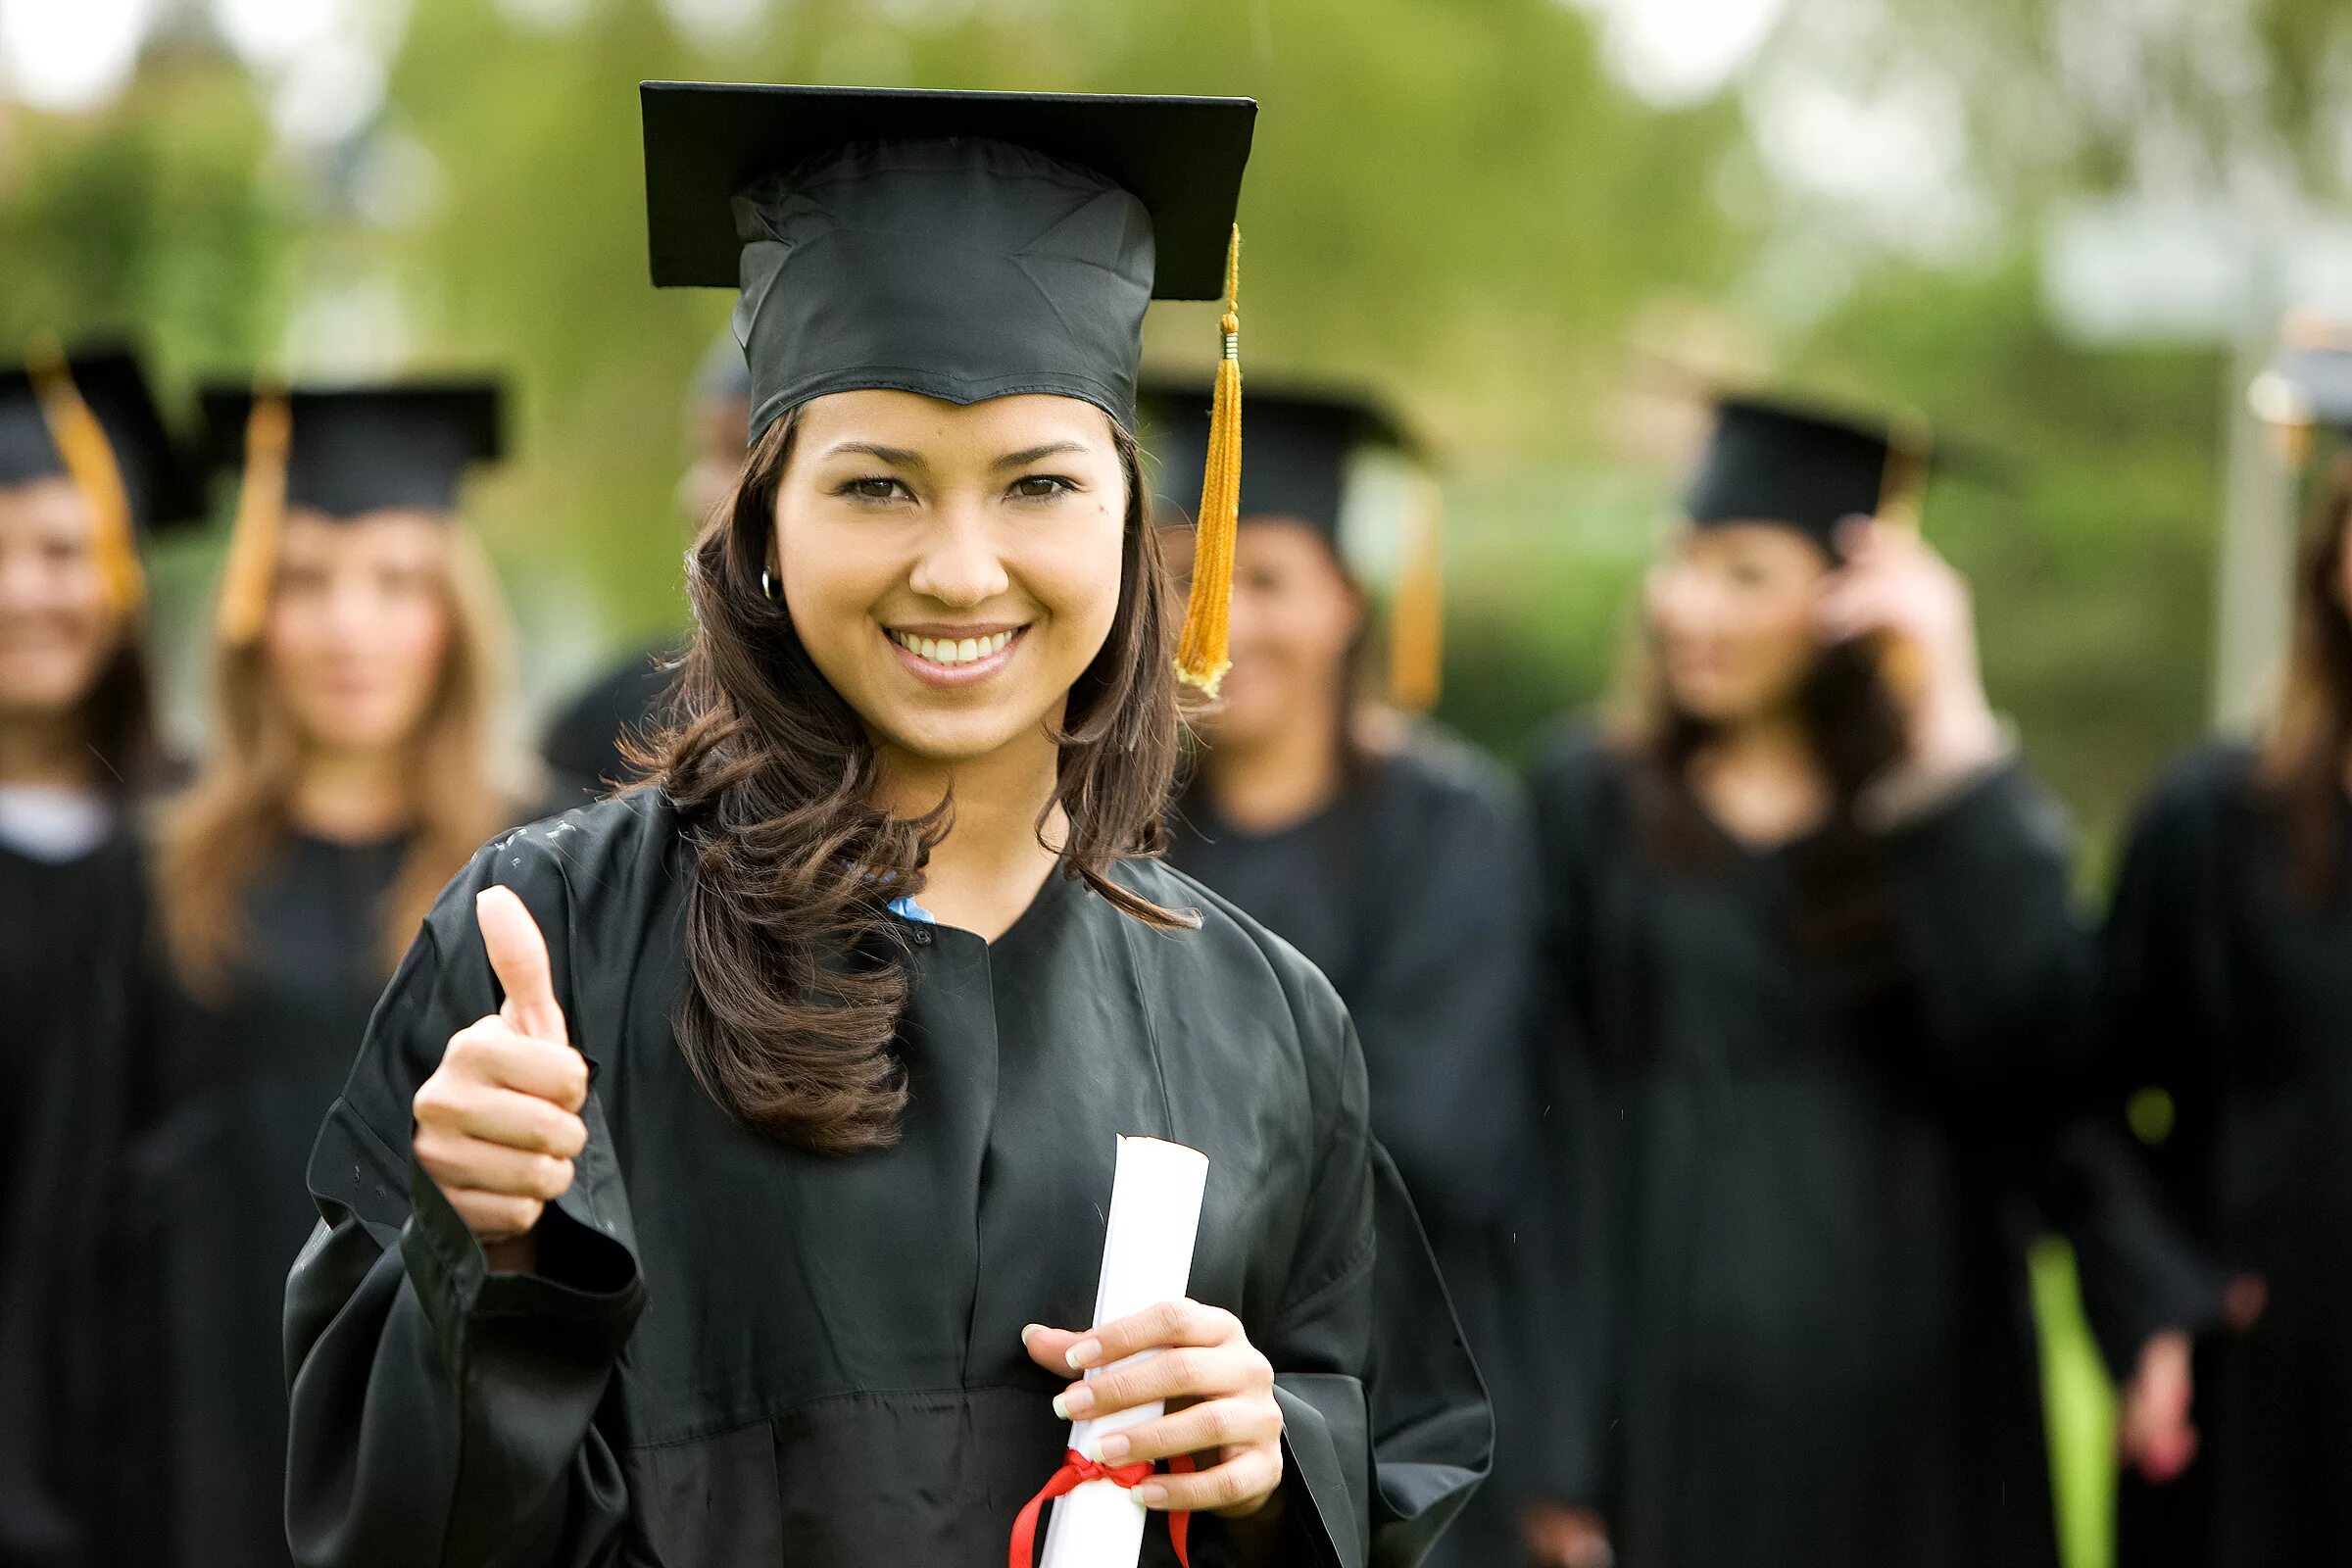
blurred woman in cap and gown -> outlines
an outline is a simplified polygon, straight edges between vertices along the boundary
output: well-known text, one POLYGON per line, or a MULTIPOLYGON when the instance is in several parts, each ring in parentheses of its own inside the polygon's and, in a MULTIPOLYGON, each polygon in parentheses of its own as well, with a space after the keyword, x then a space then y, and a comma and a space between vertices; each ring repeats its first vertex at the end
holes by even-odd
MULTIPOLYGON (((1366 1059, 1373 1130, 1399 1166, 1497 1401, 1497 1476, 1440 1547, 1443 1560, 1472 1562, 1508 1548, 1506 1491, 1515 1445, 1508 1335, 1492 1319, 1498 1253, 1514 1245, 1538 1104, 1532 1017, 1539 913, 1533 833, 1518 785, 1486 756, 1406 710, 1425 710, 1437 697, 1438 599, 1435 486, 1402 427, 1375 398, 1337 390, 1270 391, 1253 383, 1242 421, 1246 463, 1233 568, 1232 662, 1216 705, 1198 719, 1195 770, 1171 816, 1170 859, 1292 943, 1332 981, 1353 1018, 1366 1059), (1353 561, 1385 520, 1395 561, 1386 707, 1363 692, 1373 609, 1353 561)), ((1162 527, 1187 528, 1198 512, 1212 413, 1208 388, 1148 387, 1145 416, 1162 527)))
POLYGON ((99 1484, 108 1459, 101 1437, 104 1229, 114 1162, 121 1151, 137 1032, 133 1006, 145 895, 129 808, 163 781, 164 762, 142 640, 146 592, 139 546, 144 531, 187 520, 200 510, 192 475, 132 354, 102 349, 68 357, 49 352, 0 375, 0 1068, 8 1085, 0 1110, 0 1561, 45 1567, 97 1560, 99 1484))
POLYGON ((2105 934, 2103 1080, 2109 1114, 2099 1152, 2133 1156, 2098 1190, 2094 1228, 2076 1238, 2086 1308, 2123 1393, 2118 1558, 2125 1567, 2341 1560, 2352 1553, 2352 350, 2323 340, 2295 346, 2257 389, 2295 441, 2323 440, 2294 578, 2285 668, 2276 710, 2254 743, 2212 746, 2183 759, 2145 800, 2130 838, 2105 934))
POLYGON ((144 1560, 201 1565, 284 1563, 285 1384, 279 1333, 284 1278, 315 1220, 302 1189, 317 1125, 348 1075, 376 997, 439 889, 513 812, 495 754, 510 659, 504 607, 485 556, 458 519, 460 480, 499 452, 499 389, 487 382, 221 390, 205 395, 216 462, 237 472, 238 507, 217 612, 213 745, 189 787, 163 811, 154 855, 164 977, 132 1198, 161 1405, 139 1465, 144 1560))
POLYGON ((1145 1562, 1416 1562, 1484 1470, 1489 1431, 1474 1372, 1455 1335, 1411 1315, 1438 1293, 1412 1214, 1368 1131, 1363 1067, 1344 1007, 1310 965, 1152 854, 1178 747, 1178 685, 1221 674, 1240 388, 1229 238, 1254 108, 1245 101, 654 84, 642 89, 656 282, 736 286, 755 393, 754 450, 740 486, 693 548, 696 624, 679 710, 649 785, 497 841, 450 887, 390 987, 311 1168, 324 1230, 287 1283, 294 1439, 287 1512, 299 1557, 314 1564, 820 1562, 837 1567, 1023 1561, 1048 1493, 1089 1479, 1123 1487, 1171 1525, 1143 1535, 1145 1562), (1217 466, 1223 498, 1182 623, 1146 515, 1131 433, 1143 316, 1152 297, 1227 297, 1217 466), (1208 1158, 1188 1296, 1091 1329, 1118 1135, 1182 1142, 1208 1158), (1076 1454, 1069 1424, 1164 1400, 1180 1405, 1076 1454))
POLYGON ((2087 949, 2070 907, 2063 824, 2017 760, 1980 684, 1967 585, 1911 531, 1885 518, 1913 505, 1927 465, 1923 437, 1757 401, 1725 400, 1680 529, 1646 579, 1647 692, 1621 727, 1569 734, 1538 768, 1555 1050, 1576 1055, 1593 1102, 1582 1125, 1593 1142, 1558 1249, 1570 1291, 1594 1313, 1561 1338, 1583 1357, 1559 1374, 1582 1430, 1562 1433, 1529 1535, 1540 1561, 1595 1561, 1602 1530, 1627 1568, 1911 1568, 2052 1564, 2056 1548, 2025 1261, 2050 1108, 2079 1077, 2086 1029, 2087 949))

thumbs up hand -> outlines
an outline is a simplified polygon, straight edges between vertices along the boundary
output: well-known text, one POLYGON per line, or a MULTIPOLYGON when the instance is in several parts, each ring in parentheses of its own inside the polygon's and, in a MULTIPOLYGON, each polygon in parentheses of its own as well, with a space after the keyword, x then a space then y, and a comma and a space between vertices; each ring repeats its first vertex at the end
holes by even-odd
POLYGON ((554 995, 547 946, 529 912, 511 889, 495 885, 477 896, 477 921, 489 958, 507 997, 502 1008, 453 1035, 440 1064, 414 1096, 414 1155, 486 1249, 493 1250, 493 1267, 530 1264, 510 1245, 528 1237, 548 1202, 568 1189, 588 1132, 579 1114, 588 1092, 587 1063, 569 1045, 565 1020, 554 995))

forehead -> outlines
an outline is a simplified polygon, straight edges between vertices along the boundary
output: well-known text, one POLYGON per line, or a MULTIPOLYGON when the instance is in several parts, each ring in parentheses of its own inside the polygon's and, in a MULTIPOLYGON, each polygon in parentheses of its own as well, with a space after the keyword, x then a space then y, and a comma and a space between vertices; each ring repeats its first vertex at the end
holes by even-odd
POLYGON ((0 529, 16 534, 51 537, 65 533, 81 533, 89 529, 92 519, 86 500, 69 478, 62 475, 48 475, 18 485, 0 486, 0 529))
POLYGON ((1766 520, 1738 520, 1685 526, 1677 533, 1671 550, 1674 557, 1683 561, 1769 564, 1794 570, 1826 571, 1831 564, 1818 543, 1802 531, 1783 523, 1766 520))
POLYGON ((386 509, 346 518, 299 508, 287 512, 280 533, 280 550, 283 555, 313 561, 435 557, 447 548, 447 525, 438 514, 413 509, 386 509))
POLYGON ((930 455, 972 452, 987 458, 1047 445, 1071 445, 1107 454, 1113 450, 1113 429, 1109 416, 1097 406, 1076 398, 1045 394, 1019 394, 963 405, 892 389, 860 389, 818 396, 801 407, 796 443, 802 450, 819 458, 842 443, 864 443, 930 455))

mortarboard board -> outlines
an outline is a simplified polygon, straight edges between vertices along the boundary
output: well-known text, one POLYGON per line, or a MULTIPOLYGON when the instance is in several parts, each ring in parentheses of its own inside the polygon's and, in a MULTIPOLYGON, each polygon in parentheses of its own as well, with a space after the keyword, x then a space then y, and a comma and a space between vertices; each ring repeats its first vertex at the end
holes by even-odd
POLYGON ((502 457, 502 388, 494 379, 472 378, 328 387, 211 386, 202 392, 208 465, 240 472, 239 500, 221 589, 219 631, 224 641, 239 645, 259 635, 274 568, 277 526, 287 509, 300 508, 344 521, 394 509, 452 514, 461 481, 471 467, 502 457))
MULTIPOLYGON (((1341 555, 1350 466, 1366 451, 1394 451, 1418 460, 1427 454, 1382 399, 1361 390, 1301 387, 1252 391, 1241 430, 1250 458, 1241 487, 1238 517, 1294 520, 1314 529, 1341 555)), ((1440 520, 1433 501, 1409 516, 1391 612, 1389 695, 1398 706, 1420 712, 1434 706, 1438 692, 1442 607, 1440 520)), ((1165 516, 1191 520, 1200 503, 1200 484, 1190 476, 1202 472, 1210 439, 1212 397, 1206 387, 1154 381, 1143 388, 1142 405, 1149 448, 1158 460, 1154 501, 1165 516)))
POLYGON ((1847 517, 1904 515, 1915 512, 1932 452, 1927 427, 1912 420, 1872 421, 1794 403, 1744 396, 1720 397, 1714 429, 1686 498, 1687 515, 1699 527, 1737 522, 1774 522, 1800 530, 1835 555, 1835 531, 1847 517))
POLYGON ((1223 600, 1230 574, 1230 491, 1239 474, 1235 214, 1256 108, 1250 100, 648 82, 642 85, 651 274, 656 284, 738 287, 735 328, 752 378, 754 438, 786 410, 829 392, 888 387, 962 404, 1028 392, 1082 398, 1132 429, 1143 318, 1152 298, 1224 299, 1220 439, 1212 444, 1207 571, 1198 573, 1179 651, 1179 673, 1212 691, 1223 664, 1223 600))
POLYGON ((110 603, 124 613, 144 603, 144 574, 136 555, 138 534, 195 519, 203 510, 194 467, 160 411, 136 355, 118 346, 64 353, 50 347, 32 353, 23 365, 0 371, 0 488, 60 476, 70 478, 94 510, 97 550, 110 603))

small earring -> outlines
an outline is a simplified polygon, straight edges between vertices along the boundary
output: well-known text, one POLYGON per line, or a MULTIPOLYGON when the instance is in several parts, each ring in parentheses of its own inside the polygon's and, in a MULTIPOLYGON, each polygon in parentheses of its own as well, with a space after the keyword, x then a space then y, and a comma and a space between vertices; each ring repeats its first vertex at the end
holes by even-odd
POLYGON ((763 567, 760 574, 760 586, 763 597, 770 603, 781 603, 780 587, 767 570, 763 567))

